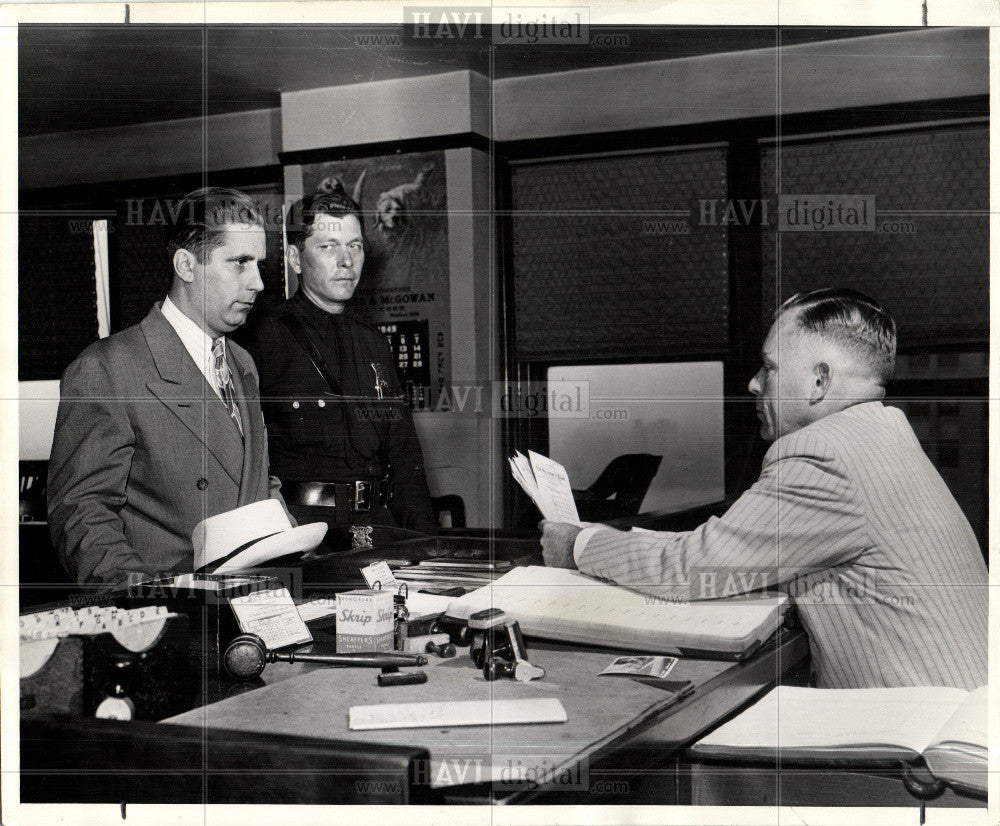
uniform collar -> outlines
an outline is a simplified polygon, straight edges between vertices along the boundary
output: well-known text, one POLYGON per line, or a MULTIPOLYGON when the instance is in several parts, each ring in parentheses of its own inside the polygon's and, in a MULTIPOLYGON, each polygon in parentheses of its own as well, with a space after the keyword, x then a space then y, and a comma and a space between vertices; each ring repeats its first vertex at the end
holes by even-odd
POLYGON ((345 313, 331 313, 320 307, 307 297, 303 291, 299 288, 290 300, 306 322, 316 330, 320 337, 325 339, 327 335, 334 326, 339 324, 345 313))

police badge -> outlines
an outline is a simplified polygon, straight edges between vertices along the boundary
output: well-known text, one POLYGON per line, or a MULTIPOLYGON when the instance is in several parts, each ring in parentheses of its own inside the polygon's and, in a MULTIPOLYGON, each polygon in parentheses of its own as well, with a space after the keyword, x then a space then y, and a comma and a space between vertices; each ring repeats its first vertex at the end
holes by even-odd
POLYGON ((372 361, 371 365, 375 378, 374 387, 377 399, 382 400, 386 398, 390 388, 390 384, 385 374, 384 366, 372 361))
POLYGON ((351 525, 350 529, 352 536, 352 551, 371 550, 373 546, 372 536, 373 532, 373 526, 369 525, 351 525))

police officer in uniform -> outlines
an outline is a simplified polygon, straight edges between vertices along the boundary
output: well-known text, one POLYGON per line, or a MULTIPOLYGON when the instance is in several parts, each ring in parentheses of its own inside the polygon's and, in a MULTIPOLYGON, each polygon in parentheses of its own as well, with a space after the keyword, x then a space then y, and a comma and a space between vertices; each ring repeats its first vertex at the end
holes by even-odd
POLYGON ((420 450, 409 407, 392 365, 392 352, 384 336, 344 312, 360 280, 367 244, 362 213, 358 203, 341 190, 311 195, 293 205, 286 220, 288 265, 299 276, 299 290, 261 322, 251 347, 260 375, 261 400, 269 433, 271 472, 283 480, 282 492, 290 510, 301 522, 323 518, 331 524, 332 543, 344 542, 349 530, 354 549, 369 547, 374 525, 397 526, 426 533, 436 530, 420 450))

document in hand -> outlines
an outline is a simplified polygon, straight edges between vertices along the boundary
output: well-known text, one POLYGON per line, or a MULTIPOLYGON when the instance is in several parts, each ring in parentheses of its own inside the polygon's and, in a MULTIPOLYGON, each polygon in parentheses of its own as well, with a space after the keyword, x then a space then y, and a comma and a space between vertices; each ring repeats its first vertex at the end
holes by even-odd
POLYGON ((546 519, 553 521, 581 525, 567 472, 561 464, 540 454, 530 451, 527 457, 517 450, 514 457, 508 459, 514 478, 525 492, 534 502, 546 519))
POLYGON ((737 759, 777 759, 806 762, 855 761, 860 765, 922 758, 935 777, 957 787, 985 792, 987 779, 987 686, 969 692, 951 687, 910 687, 859 689, 821 689, 779 686, 748 710, 696 743, 690 751, 698 756, 737 759))
POLYGON ((464 621, 474 612, 496 606, 518 621, 523 633, 543 638, 635 651, 728 659, 740 659, 757 648, 779 628, 789 602, 786 594, 725 600, 706 600, 691 602, 668 602, 598 580, 574 570, 536 566, 518 567, 491 584, 450 602, 446 614, 464 621))

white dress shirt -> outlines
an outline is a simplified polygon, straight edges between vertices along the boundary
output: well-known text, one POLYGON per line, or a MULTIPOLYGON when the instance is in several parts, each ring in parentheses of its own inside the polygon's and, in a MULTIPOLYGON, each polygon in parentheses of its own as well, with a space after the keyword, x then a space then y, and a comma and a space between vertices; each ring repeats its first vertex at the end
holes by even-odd
MULTIPOLYGON (((161 311, 168 322, 177 333, 186 350, 194 361, 210 386, 214 389, 217 396, 222 399, 221 391, 216 382, 214 370, 214 360, 212 351, 213 339, 209 336, 191 319, 182 312, 171 300, 168 295, 163 301, 161 311)), ((222 344, 225 348, 225 338, 222 344)))

